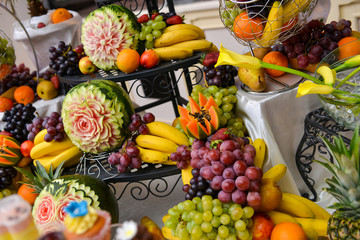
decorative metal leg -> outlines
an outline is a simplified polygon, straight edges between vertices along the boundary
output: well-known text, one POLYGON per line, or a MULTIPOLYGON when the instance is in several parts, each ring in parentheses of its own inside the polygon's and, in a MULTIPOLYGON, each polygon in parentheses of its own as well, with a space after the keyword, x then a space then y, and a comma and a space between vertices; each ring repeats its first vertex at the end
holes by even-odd
POLYGON ((318 194, 315 188, 316 183, 313 177, 317 173, 312 173, 313 168, 312 163, 314 158, 318 158, 318 153, 331 160, 332 162, 333 160, 320 136, 332 142, 332 137, 340 135, 348 146, 350 142, 348 135, 352 133, 352 131, 343 127, 335 122, 325 111, 322 107, 309 113, 306 117, 304 123, 304 134, 297 149, 295 159, 298 170, 301 176, 309 190, 309 192, 303 192, 302 196, 306 197, 313 201, 317 201, 318 194))

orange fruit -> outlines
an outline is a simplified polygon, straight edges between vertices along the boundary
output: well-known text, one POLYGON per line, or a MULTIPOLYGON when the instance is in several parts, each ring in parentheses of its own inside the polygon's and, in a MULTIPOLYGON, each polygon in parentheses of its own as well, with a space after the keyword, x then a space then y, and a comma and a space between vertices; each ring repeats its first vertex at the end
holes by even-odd
POLYGON ((11 99, 4 97, 0 97, 0 112, 3 112, 9 110, 13 107, 13 101, 11 99))
POLYGON ((120 71, 124 72, 125 73, 131 73, 137 70, 140 65, 140 55, 136 50, 132 49, 124 49, 120 51, 117 57, 117 65, 120 71))
POLYGON ((339 60, 340 60, 354 56, 360 54, 360 39, 359 39, 355 37, 345 37, 338 42, 339 52, 339 60))
POLYGON ((298 223, 290 222, 284 222, 276 224, 272 231, 271 235, 270 240, 308 240, 308 237, 307 237, 305 232, 302 227, 298 223))
POLYGON ((71 18, 72 18, 72 15, 67 9, 63 8, 58 8, 53 12, 52 17, 52 21, 54 24, 62 22, 71 18))
POLYGON ((244 11, 237 16, 234 21, 233 30, 237 37, 238 37, 244 40, 252 40, 262 35, 263 29, 262 19, 259 17, 250 18, 247 13, 248 12, 244 11))
POLYGON ((30 204, 33 205, 36 199, 39 194, 37 193, 33 193, 35 190, 33 188, 26 184, 24 184, 20 186, 17 193, 25 200, 30 204))
POLYGON ((14 95, 15 100, 19 103, 24 103, 22 104, 26 105, 33 102, 35 97, 35 93, 34 91, 31 87, 24 85, 19 87, 15 90, 14 95))
MULTIPOLYGON (((288 67, 288 60, 286 56, 282 53, 278 51, 271 51, 265 55, 262 61, 265 62, 276 65, 286 67, 288 67)), ((265 68, 266 73, 273 77, 277 77, 283 75, 285 72, 278 70, 271 69, 265 68)))

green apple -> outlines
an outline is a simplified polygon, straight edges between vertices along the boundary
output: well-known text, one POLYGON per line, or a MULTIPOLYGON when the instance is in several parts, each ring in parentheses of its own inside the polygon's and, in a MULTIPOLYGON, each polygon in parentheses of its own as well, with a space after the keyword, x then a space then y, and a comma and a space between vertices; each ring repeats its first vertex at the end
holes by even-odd
POLYGON ((90 61, 88 56, 85 56, 81 58, 79 62, 79 70, 84 74, 90 74, 94 73, 97 69, 97 67, 90 61))

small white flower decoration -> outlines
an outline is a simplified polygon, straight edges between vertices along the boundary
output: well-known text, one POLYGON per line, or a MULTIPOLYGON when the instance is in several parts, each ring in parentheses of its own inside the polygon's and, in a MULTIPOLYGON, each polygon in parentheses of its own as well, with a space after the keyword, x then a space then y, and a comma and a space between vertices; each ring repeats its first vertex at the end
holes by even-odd
POLYGON ((137 223, 131 220, 129 221, 127 221, 123 222, 122 226, 117 228, 116 235, 116 240, 130 240, 136 235, 138 227, 137 223))

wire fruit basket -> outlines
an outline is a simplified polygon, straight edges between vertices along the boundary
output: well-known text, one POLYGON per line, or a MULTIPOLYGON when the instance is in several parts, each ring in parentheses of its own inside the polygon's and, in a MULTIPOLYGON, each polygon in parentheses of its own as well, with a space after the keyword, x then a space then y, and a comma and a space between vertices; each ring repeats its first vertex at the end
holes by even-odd
POLYGON ((230 33, 240 44, 251 47, 259 47, 266 48, 271 46, 278 42, 282 42, 299 32, 305 24, 308 17, 309 17, 317 3, 317 0, 305 0, 301 1, 297 0, 282 0, 278 1, 272 0, 251 0, 247 1, 235 0, 219 0, 219 11, 220 17, 225 27, 230 33))

